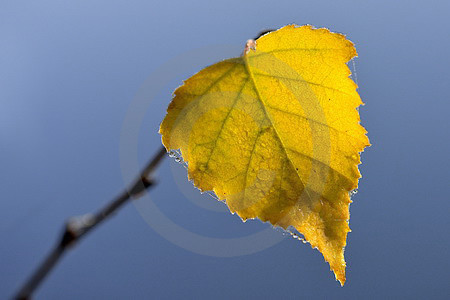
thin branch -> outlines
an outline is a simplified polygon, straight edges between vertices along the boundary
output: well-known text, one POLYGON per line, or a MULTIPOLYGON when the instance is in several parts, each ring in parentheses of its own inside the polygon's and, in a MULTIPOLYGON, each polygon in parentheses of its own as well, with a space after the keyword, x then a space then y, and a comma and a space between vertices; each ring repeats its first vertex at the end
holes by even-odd
POLYGON ((43 280, 52 270, 66 251, 72 247, 86 234, 96 227, 130 200, 134 198, 139 198, 145 190, 149 189, 154 183, 151 174, 156 168, 160 162, 166 155, 166 149, 163 146, 155 155, 136 179, 129 189, 124 191, 100 210, 97 213, 84 215, 70 218, 65 224, 63 233, 56 245, 35 271, 25 284, 21 288, 16 295, 14 299, 21 300, 31 299, 32 294, 43 280))

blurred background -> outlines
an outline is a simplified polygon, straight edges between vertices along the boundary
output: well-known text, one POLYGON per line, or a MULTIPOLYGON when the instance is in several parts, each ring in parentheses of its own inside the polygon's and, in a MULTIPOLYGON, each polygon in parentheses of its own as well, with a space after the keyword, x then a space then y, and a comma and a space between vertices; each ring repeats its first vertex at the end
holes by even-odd
POLYGON ((166 158, 155 175, 159 183, 147 196, 126 207, 83 240, 74 251, 69 252, 36 292, 36 299, 217 298, 296 298, 339 299, 422 298, 445 299, 450 295, 449 184, 449 100, 448 91, 450 60, 449 55, 450 1, 177 1, 7 1, 0 3, 0 271, 0 299, 10 298, 56 242, 64 222, 68 217, 94 211, 106 203, 126 186, 128 179, 122 166, 128 158, 141 168, 160 147, 158 128, 174 90, 182 81, 202 68, 221 59, 240 55, 246 40, 269 28, 278 28, 290 23, 311 24, 344 33, 356 44, 359 56, 355 61, 360 93, 366 105, 360 109, 362 123, 368 131, 373 146, 363 153, 359 191, 353 198, 347 250, 347 284, 341 288, 318 251, 256 220, 244 223, 209 195, 202 195, 187 181, 185 168, 172 159, 166 158), (141 118, 136 118, 138 133, 132 144, 127 141, 126 120, 133 120, 134 103, 145 103, 141 118), (132 149, 133 158, 123 148, 132 149), (152 216, 156 212, 165 218, 152 216))

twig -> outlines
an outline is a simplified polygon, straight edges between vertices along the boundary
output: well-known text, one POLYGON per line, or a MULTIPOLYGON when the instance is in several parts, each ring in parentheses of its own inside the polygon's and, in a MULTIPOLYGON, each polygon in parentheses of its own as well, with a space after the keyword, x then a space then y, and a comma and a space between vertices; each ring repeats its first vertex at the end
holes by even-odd
POLYGON ((51 271, 66 251, 72 247, 86 234, 93 229, 131 199, 140 197, 144 191, 154 185, 154 182, 150 176, 160 162, 166 155, 166 150, 162 146, 158 153, 154 156, 129 189, 124 191, 95 214, 88 214, 70 218, 66 223, 64 227, 64 231, 59 241, 45 259, 21 288, 16 295, 14 299, 21 300, 31 299, 32 294, 42 281, 51 271))

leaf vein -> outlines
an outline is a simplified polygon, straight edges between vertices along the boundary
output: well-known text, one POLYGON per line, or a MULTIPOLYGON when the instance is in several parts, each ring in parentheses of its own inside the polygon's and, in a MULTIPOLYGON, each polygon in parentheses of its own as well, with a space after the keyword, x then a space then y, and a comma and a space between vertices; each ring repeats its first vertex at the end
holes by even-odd
POLYGON ((208 169, 210 160, 213 155, 215 148, 216 150, 217 143, 222 133, 226 123, 239 100, 242 94, 242 92, 249 79, 248 80, 248 76, 244 81, 237 95, 234 100, 232 105, 224 119, 218 134, 214 142, 212 149, 205 165, 205 169, 208 169))
POLYGON ((316 83, 314 82, 296 78, 292 78, 280 76, 273 75, 271 74, 269 75, 261 73, 255 72, 254 75, 258 75, 259 76, 272 78, 288 80, 293 81, 306 83, 324 88, 338 92, 339 92, 348 96, 352 96, 351 95, 342 90, 324 85, 320 83, 316 83))
MULTIPOLYGON (((289 157, 282 141, 279 134, 276 129, 274 125, 274 123, 270 116, 270 115, 265 106, 265 104, 259 91, 256 85, 256 83, 253 74, 250 70, 248 62, 248 57, 246 54, 244 57, 245 66, 248 74, 250 78, 255 92, 259 101, 261 107, 268 120, 269 120, 275 133, 275 137, 277 138, 280 143, 283 150, 287 158, 287 159, 294 168, 295 170, 295 167, 292 161, 289 157)), ((297 170, 296 173, 305 191, 310 199, 312 199, 308 192, 305 188, 306 188, 306 186, 297 170)))

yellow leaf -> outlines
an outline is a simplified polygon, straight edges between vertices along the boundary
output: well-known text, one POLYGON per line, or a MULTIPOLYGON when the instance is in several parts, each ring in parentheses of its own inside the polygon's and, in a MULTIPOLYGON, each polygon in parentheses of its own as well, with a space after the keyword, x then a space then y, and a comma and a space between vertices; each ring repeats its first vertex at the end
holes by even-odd
POLYGON ((187 80, 175 92, 160 130, 162 141, 167 150, 180 149, 184 159, 188 164, 188 176, 201 191, 213 190, 221 200, 225 200, 231 212, 236 213, 244 220, 258 218, 285 229, 292 225, 315 248, 321 252, 342 285, 345 281, 345 269, 344 250, 348 231, 350 192, 357 188, 360 175, 357 166, 360 162, 360 152, 369 144, 365 129, 361 126, 357 107, 362 104, 346 63, 357 54, 353 44, 340 34, 332 33, 327 29, 290 25, 258 38, 255 48, 246 50, 242 57, 225 60, 204 69, 187 80))

